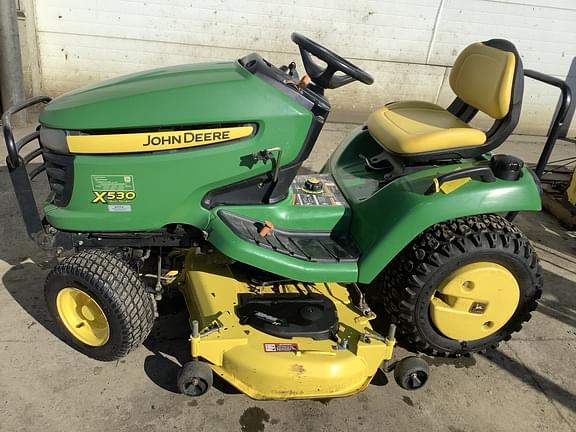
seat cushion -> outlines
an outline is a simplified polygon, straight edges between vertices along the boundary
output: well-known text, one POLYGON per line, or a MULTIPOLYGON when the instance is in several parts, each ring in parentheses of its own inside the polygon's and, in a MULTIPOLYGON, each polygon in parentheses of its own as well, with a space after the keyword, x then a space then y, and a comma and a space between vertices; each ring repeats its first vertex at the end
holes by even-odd
POLYGON ((401 154, 416 154, 446 150, 457 148, 477 146, 486 142, 486 134, 481 130, 473 128, 440 106, 431 103, 418 101, 403 101, 389 104, 372 113, 369 117, 367 125, 371 136, 390 152, 401 154))

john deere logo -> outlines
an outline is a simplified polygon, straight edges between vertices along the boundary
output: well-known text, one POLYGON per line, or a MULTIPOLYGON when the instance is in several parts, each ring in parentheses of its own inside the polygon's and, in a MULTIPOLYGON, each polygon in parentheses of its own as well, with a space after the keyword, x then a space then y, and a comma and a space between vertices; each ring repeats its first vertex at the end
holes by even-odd
POLYGON ((150 146, 169 145, 185 143, 185 144, 192 143, 206 143, 227 141, 231 139, 231 130, 220 130, 216 131, 208 131, 196 133, 192 132, 176 133, 178 134, 160 136, 148 135, 147 140, 142 146, 150 146))
POLYGON ((482 314, 485 312, 487 305, 486 303, 477 302, 473 302, 470 307, 469 309, 469 313, 476 314, 482 314))

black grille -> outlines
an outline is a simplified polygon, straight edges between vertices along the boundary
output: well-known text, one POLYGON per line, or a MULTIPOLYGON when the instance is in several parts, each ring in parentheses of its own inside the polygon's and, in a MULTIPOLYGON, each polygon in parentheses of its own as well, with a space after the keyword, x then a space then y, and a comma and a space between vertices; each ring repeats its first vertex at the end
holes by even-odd
POLYGON ((67 206, 72 196, 74 179, 74 156, 54 153, 44 148, 43 153, 44 159, 46 163, 46 171, 51 189, 54 194, 53 203, 59 207, 63 207, 67 206))

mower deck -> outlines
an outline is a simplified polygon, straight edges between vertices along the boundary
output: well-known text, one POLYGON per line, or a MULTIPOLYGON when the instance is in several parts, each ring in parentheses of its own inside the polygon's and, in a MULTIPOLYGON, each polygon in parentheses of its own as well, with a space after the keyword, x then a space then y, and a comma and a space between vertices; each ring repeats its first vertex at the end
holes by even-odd
POLYGON ((339 284, 305 284, 288 281, 257 283, 246 280, 240 275, 235 275, 227 264, 209 263, 210 258, 206 257, 201 261, 195 257, 186 264, 186 281, 182 289, 189 309, 191 324, 197 320, 200 330, 199 335, 191 338, 193 358, 201 358, 209 362, 213 371, 234 386, 254 399, 291 399, 336 397, 349 395, 360 391, 366 387, 383 361, 391 358, 395 340, 387 340, 373 331, 369 322, 375 315, 365 316, 352 302, 347 288, 339 284), (261 297, 288 294, 318 294, 327 298, 334 304, 338 318, 337 334, 330 339, 316 340, 311 337, 280 338, 259 330, 253 326, 242 324, 237 312, 240 294, 251 294, 261 297))

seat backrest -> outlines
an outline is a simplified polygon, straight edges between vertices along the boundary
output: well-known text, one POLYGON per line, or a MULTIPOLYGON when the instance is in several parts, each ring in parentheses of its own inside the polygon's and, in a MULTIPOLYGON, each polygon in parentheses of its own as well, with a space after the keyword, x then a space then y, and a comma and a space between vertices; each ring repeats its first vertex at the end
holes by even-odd
POLYGON ((481 111, 495 119, 502 119, 509 114, 514 103, 521 102, 523 86, 523 72, 520 58, 513 44, 506 40, 495 39, 471 44, 462 51, 454 63, 449 79, 450 85, 455 94, 464 102, 472 107, 481 111))

